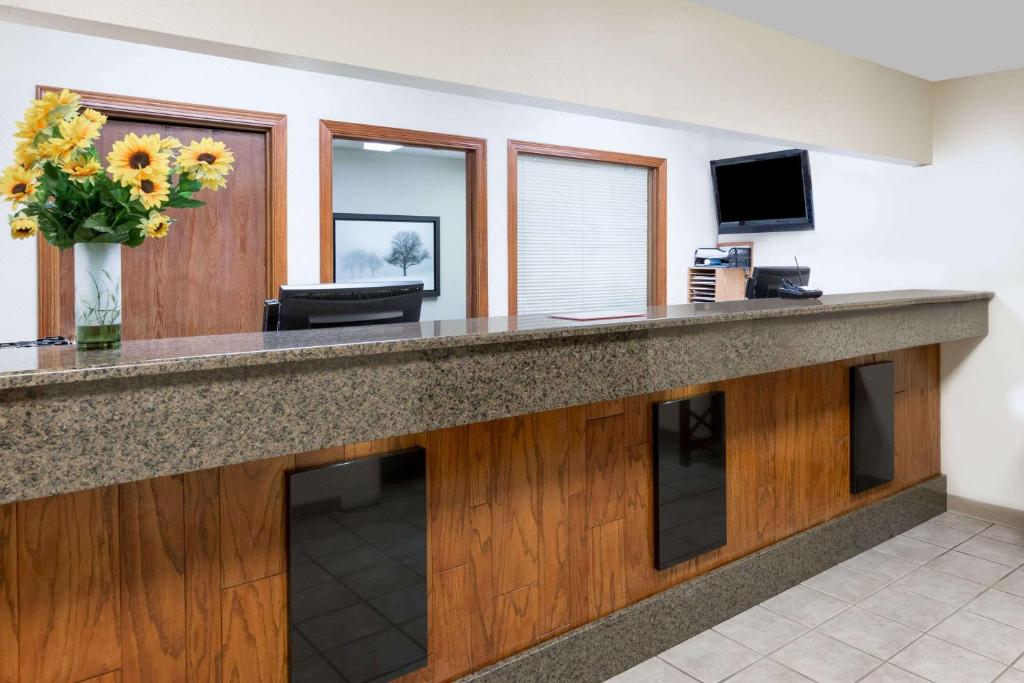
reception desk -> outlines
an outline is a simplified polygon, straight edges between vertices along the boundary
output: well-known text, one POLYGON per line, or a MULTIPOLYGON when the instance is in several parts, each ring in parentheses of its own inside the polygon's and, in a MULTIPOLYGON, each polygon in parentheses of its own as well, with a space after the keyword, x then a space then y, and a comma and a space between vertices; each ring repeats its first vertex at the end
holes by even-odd
POLYGON ((425 666, 404 675, 408 680, 445 681, 481 670, 480 679, 529 680, 532 665, 551 675, 570 670, 576 680, 602 680, 711 618, 726 617, 792 584, 794 578, 938 512, 944 503, 939 466, 939 343, 985 336, 989 293, 918 290, 827 296, 819 300, 766 300, 651 308, 644 318, 585 324, 537 316, 131 342, 118 351, 81 353, 65 348, 0 350, 0 681, 287 680, 289 669, 313 661, 289 649, 289 582, 320 568, 307 556, 288 558, 286 475, 316 467, 415 448, 425 453, 425 565, 419 568, 428 594, 421 639, 425 666), (726 543, 662 570, 655 567, 652 409, 657 404, 712 393, 724 395, 726 543), (850 488, 850 368, 891 360, 894 454, 892 479, 856 494, 850 488), (688 616, 658 600, 705 600, 744 568, 759 568, 760 577, 688 616), (632 619, 649 626, 611 654, 598 641, 632 619), (819 559, 801 555, 799 539, 814 533, 819 559))

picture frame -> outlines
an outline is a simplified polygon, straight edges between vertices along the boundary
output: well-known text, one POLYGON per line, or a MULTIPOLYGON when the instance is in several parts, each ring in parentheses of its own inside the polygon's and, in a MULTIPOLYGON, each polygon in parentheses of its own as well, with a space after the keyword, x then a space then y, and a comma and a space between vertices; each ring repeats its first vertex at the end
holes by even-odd
POLYGON ((334 251, 333 282, 352 282, 380 280, 399 281, 423 280, 423 297, 440 297, 440 216, 426 216, 343 213, 334 213, 334 251))

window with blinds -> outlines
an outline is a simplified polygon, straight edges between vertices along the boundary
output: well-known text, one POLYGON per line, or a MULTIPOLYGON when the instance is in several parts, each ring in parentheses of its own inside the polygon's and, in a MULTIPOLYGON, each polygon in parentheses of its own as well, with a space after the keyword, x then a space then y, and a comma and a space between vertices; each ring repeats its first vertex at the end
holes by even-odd
POLYGON ((647 304, 649 168, 526 154, 519 154, 517 166, 517 299, 519 314, 610 310, 643 311, 647 304))

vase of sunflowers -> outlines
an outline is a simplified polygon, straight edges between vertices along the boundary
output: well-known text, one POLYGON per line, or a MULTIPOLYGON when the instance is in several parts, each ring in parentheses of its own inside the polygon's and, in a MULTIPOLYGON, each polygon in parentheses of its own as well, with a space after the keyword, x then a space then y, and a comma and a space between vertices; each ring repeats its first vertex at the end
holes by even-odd
POLYGON ((147 239, 166 238, 174 222, 163 210, 197 208, 206 203, 193 197, 203 189, 215 191, 226 186, 226 176, 233 170, 234 156, 224 144, 207 137, 184 146, 177 138, 131 133, 113 144, 103 166, 95 145, 108 118, 96 110, 81 107, 79 94, 50 91, 31 103, 16 131, 15 163, 0 174, 0 194, 12 204, 14 212, 9 218, 12 238, 25 239, 39 234, 58 249, 74 248, 75 260, 76 339, 79 349, 118 347, 121 339, 121 247, 138 247, 147 239))

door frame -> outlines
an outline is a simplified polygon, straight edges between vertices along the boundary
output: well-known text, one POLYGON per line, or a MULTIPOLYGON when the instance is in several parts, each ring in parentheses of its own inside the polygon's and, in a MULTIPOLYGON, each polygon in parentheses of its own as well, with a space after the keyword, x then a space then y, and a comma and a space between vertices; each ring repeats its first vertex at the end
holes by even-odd
MULTIPOLYGON (((267 159, 266 178, 267 224, 265 269, 267 274, 265 296, 272 299, 287 278, 287 117, 281 114, 169 101, 70 89, 81 96, 81 104, 115 118, 155 122, 174 125, 208 126, 216 128, 263 133, 266 138, 267 159)), ((61 259, 61 250, 38 238, 38 329, 40 337, 62 334, 74 329, 73 272, 70 258, 61 259)), ((44 93, 63 90, 55 86, 36 85, 36 97, 42 97, 44 93)))
POLYGON ((319 134, 320 144, 319 168, 320 178, 320 278, 325 283, 333 281, 334 264, 333 139, 345 139, 366 142, 376 142, 461 151, 466 154, 466 317, 486 317, 488 312, 487 259, 487 230, 486 139, 450 134, 326 120, 320 120, 319 134))
POLYGON ((648 273, 647 292, 648 306, 666 306, 667 288, 667 159, 624 153, 514 140, 509 139, 508 147, 508 316, 517 315, 518 303, 517 281, 518 159, 519 154, 526 154, 610 163, 648 168, 650 172, 648 182, 648 273))

